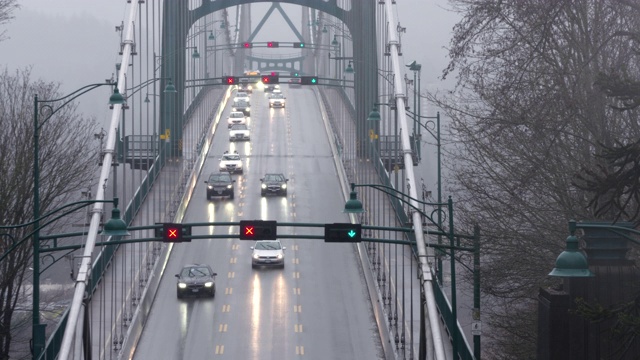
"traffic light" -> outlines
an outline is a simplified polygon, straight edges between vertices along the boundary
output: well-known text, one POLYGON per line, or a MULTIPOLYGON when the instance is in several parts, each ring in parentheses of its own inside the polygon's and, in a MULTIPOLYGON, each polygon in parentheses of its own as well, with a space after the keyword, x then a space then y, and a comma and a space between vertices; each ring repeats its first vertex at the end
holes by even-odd
POLYGON ((162 234, 162 242, 182 242, 183 230, 182 224, 176 223, 163 223, 162 234))
POLYGON ((238 78, 236 77, 230 76, 225 78, 225 81, 227 85, 236 85, 238 82, 238 78))
POLYGON ((291 76, 295 77, 299 77, 300 76, 299 72, 291 72, 291 74, 290 72, 291 76))
POLYGON ((240 220, 240 231, 239 236, 240 240, 277 240, 277 222, 272 220, 240 220))
POLYGON ((318 83, 318 78, 315 76, 302 76, 301 79, 301 84, 306 85, 317 85, 318 83))
POLYGON ((301 42, 294 42, 293 45, 294 48, 303 48, 305 47, 305 43, 301 42))
POLYGON ((279 46, 279 42, 271 41, 269 42, 267 42, 267 47, 272 48, 278 48, 279 46))
POLYGON ((279 75, 263 75, 261 80, 263 84, 279 84, 279 75))
POLYGON ((331 224, 325 224, 325 242, 361 242, 361 224, 341 223, 335 223, 331 224))
POLYGON ((244 48, 252 48, 253 46, 254 45, 250 42, 244 42, 243 45, 244 48))

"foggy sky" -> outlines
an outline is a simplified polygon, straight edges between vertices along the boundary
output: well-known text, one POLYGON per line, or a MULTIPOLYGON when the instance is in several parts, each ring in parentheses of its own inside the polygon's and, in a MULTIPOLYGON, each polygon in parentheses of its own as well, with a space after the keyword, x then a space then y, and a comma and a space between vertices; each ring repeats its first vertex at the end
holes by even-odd
MULTIPOLYGON (((123 0, 23 0, 19 2, 21 8, 14 13, 15 18, 3 28, 10 39, 0 42, 0 67, 8 67, 10 71, 32 65, 34 77, 62 83, 62 93, 66 94, 89 83, 102 82, 115 72, 115 65, 119 60, 119 34, 114 30, 126 17, 127 3, 123 0)), ((447 0, 397 0, 400 24, 408 29, 402 36, 402 48, 404 61, 409 63, 415 60, 422 65, 422 88, 432 90, 451 85, 439 82, 438 78, 447 63, 447 52, 445 48, 449 43, 451 29, 459 17, 443 9, 447 6, 447 0)), ((99 121, 106 120, 109 114, 106 102, 108 91, 105 87, 104 91, 96 90, 82 97, 79 111, 97 117, 99 121)), ((298 7, 294 5, 282 4, 286 12, 298 7)), ((269 4, 254 4, 256 8, 268 8, 269 4)), ((294 10, 289 16, 296 19, 300 12, 294 10)), ((282 17, 278 14, 271 17, 277 22, 282 17)))

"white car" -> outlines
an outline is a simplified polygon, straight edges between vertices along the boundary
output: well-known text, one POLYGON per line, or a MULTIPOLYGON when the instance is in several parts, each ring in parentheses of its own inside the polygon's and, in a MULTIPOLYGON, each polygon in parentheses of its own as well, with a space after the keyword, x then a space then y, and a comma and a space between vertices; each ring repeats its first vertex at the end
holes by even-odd
POLYGON ((250 101, 250 97, 248 93, 242 91, 238 91, 236 94, 236 95, 233 100, 234 102, 241 101, 246 101, 248 104, 250 101))
POLYGON ((286 97, 281 93, 276 93, 274 92, 269 98, 269 106, 270 108, 279 107, 284 108, 286 104, 286 97))
POLYGON ((283 247, 279 240, 259 240, 251 247, 252 253, 252 268, 256 268, 258 266, 275 266, 284 268, 285 264, 284 259, 284 251, 287 247, 283 247))
POLYGON ((219 165, 219 172, 239 173, 243 173, 243 164, 240 156, 236 150, 234 153, 230 153, 226 150, 225 152, 220 160, 219 165))
POLYGON ((228 128, 230 128, 234 125, 239 124, 246 124, 247 121, 245 116, 243 112, 239 111, 232 111, 229 116, 228 121, 228 128))
POLYGON ((229 140, 232 141, 239 141, 250 140, 250 131, 247 125, 245 124, 235 124, 230 128, 229 135, 229 140))

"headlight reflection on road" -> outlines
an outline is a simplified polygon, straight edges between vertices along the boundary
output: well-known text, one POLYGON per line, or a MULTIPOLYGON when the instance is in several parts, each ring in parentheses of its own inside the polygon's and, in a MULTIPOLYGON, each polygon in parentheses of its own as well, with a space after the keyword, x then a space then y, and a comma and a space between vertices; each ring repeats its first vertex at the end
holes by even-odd
POLYGON ((261 352, 259 339, 261 335, 260 330, 261 304, 261 292, 262 292, 259 274, 254 273, 252 293, 251 308, 251 336, 250 340, 252 355, 252 359, 259 359, 261 352))

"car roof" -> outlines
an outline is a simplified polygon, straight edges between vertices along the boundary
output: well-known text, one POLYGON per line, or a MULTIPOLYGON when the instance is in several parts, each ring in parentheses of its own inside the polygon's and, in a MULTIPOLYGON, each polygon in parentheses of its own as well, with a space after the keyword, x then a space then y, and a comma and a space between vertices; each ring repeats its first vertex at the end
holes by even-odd
POLYGON ((195 264, 189 264, 183 265, 182 269, 183 268, 194 267, 200 267, 204 266, 207 267, 211 267, 207 264, 193 263, 195 264))
POLYGON ((230 179, 231 179, 231 175, 229 173, 225 172, 220 172, 216 173, 211 173, 209 177, 209 179, 223 178, 230 179))

